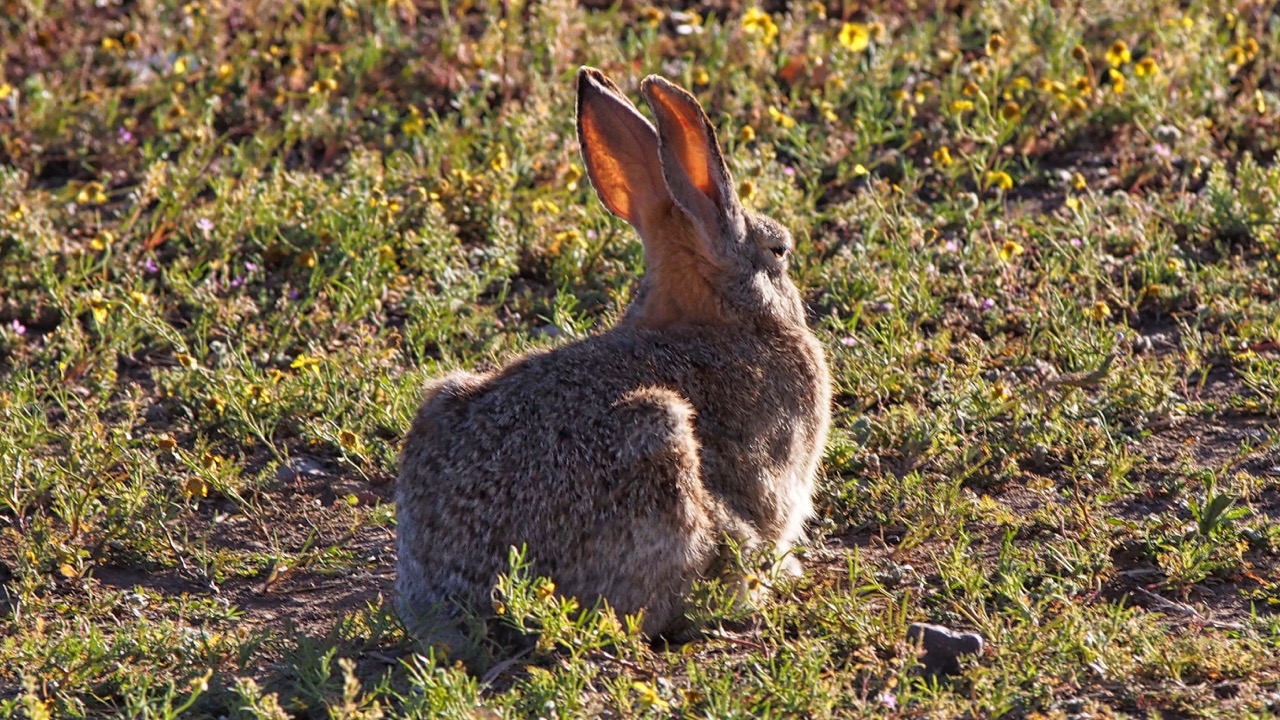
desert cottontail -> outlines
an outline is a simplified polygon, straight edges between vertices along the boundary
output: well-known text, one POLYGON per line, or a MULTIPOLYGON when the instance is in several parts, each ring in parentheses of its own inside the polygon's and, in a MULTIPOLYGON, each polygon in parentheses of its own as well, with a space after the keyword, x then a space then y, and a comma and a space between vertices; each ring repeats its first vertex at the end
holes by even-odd
POLYGON ((672 629, 682 619, 683 601, 695 580, 707 575, 729 538, 745 546, 784 554, 800 537, 811 512, 814 481, 829 422, 831 391, 823 350, 806 326, 801 297, 785 272, 794 241, 780 224, 742 208, 709 119, 691 94, 659 76, 646 77, 640 90, 656 119, 656 130, 601 71, 585 67, 578 73, 577 122, 582 154, 591 180, 606 208, 632 225, 642 238, 646 268, 632 304, 614 328, 548 352, 532 352, 491 373, 454 372, 430 385, 402 449, 397 497, 400 609, 409 627, 429 636, 454 637, 439 630, 467 608, 474 615, 489 614, 496 577, 508 569, 510 547, 525 545, 535 574, 552 578, 559 592, 590 604, 604 598, 619 614, 643 611, 643 629, 652 636, 672 629))

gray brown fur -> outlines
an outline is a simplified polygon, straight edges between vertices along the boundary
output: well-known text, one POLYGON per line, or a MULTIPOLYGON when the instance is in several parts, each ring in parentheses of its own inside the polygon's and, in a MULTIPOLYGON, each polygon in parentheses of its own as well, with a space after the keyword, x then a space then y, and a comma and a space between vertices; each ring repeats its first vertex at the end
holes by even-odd
POLYGON ((660 78, 648 78, 641 89, 659 121, 656 132, 600 72, 585 67, 579 74, 579 132, 588 171, 605 204, 637 227, 645 244, 646 275, 621 322, 601 334, 546 352, 531 353, 490 374, 456 372, 430 385, 404 445, 397 496, 399 563, 397 586, 403 615, 410 626, 431 637, 456 637, 435 624, 448 621, 463 607, 488 615, 496 576, 507 570, 510 547, 526 546, 536 574, 550 577, 561 592, 588 604, 604 598, 618 613, 644 612, 644 630, 653 636, 679 625, 690 586, 712 570, 727 537, 747 546, 784 553, 797 542, 812 511, 813 484, 829 421, 830 381, 821 347, 806 326, 799 294, 784 272, 791 237, 779 224, 741 208, 706 115, 689 94, 660 78))

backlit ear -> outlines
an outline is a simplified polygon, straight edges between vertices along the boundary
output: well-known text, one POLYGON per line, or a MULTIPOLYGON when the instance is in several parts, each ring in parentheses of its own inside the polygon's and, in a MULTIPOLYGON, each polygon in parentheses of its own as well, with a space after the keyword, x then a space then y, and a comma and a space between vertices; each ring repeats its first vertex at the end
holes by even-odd
POLYGON ((583 66, 578 73, 577 94, 577 126, 582 155, 587 172, 602 202, 613 213, 639 229, 650 210, 670 200, 659 159, 658 136, 653 127, 614 84, 597 69, 583 66))
POLYGON ((657 120, 663 171, 671 195, 709 237, 718 237, 721 222, 738 213, 740 209, 730 173, 724 160, 712 125, 696 99, 685 90, 658 76, 652 74, 643 81, 641 89, 657 120))

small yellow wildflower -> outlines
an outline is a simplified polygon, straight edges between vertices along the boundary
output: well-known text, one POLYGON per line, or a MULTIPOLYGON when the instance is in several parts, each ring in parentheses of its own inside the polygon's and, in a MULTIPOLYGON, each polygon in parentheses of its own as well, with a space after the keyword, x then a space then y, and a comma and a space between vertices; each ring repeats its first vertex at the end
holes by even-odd
POLYGON ((792 117, 773 106, 769 106, 768 112, 774 123, 785 129, 795 128, 796 122, 792 117))
POLYGON ((193 369, 197 366, 197 362, 194 357, 186 353, 179 352, 174 356, 180 366, 186 369, 193 369))
POLYGON ((640 14, 640 19, 642 23, 651 28, 655 28, 661 23, 664 18, 664 12, 660 9, 652 6, 648 6, 641 9, 640 14))
POLYGON ((853 169, 853 175, 856 177, 861 177, 869 174, 868 170, 862 163, 856 163, 853 169))
POLYGON ((361 446, 359 435, 348 429, 344 429, 340 431, 338 436, 339 444, 344 450, 353 451, 358 450, 361 446))
POLYGON ((1244 49, 1239 45, 1234 45, 1228 50, 1224 59, 1230 66, 1240 66, 1245 64, 1248 59, 1244 49))
POLYGON ((207 497, 209 488, 208 483, 201 478, 193 476, 182 481, 180 485, 180 489, 184 497, 189 499, 195 497, 207 497))
POLYGON ((101 48, 107 52, 116 52, 124 50, 121 42, 111 37, 104 37, 101 41, 101 48))
POLYGON ((308 268, 314 268, 317 263, 317 258, 315 252, 311 250, 307 250, 298 256, 296 261, 298 265, 308 268))
POLYGON ((1087 182, 1083 174, 1076 172, 1071 176, 1071 185, 1073 189, 1080 191, 1087 188, 1087 182))
POLYGON ((1013 181, 1011 177, 1008 173, 1001 171, 992 171, 987 173, 986 178, 987 185, 993 186, 1002 191, 1008 190, 1013 187, 1013 181))
POLYGON ((499 148, 497 152, 492 159, 490 163, 491 168, 496 172, 503 172, 507 170, 509 166, 509 159, 505 149, 499 148))
POLYGON ((14 90, 13 86, 9 82, 0 83, 0 101, 5 100, 13 94, 14 90))
POLYGON ((90 240, 89 246, 93 251, 101 252, 111 245, 115 238, 114 234, 107 230, 103 230, 90 240))
POLYGON ((219 65, 216 72, 218 79, 223 80, 227 80, 232 74, 235 68, 229 63, 224 62, 219 65))
POLYGON ((1251 60, 1256 57, 1259 51, 1259 45, 1255 38, 1250 37, 1246 39, 1243 45, 1243 49, 1247 60, 1251 60))
POLYGON ((993 33, 989 38, 986 46, 987 54, 993 56, 997 54, 1006 44, 1004 37, 999 33, 993 33))
POLYGON ((90 295, 88 300, 92 315, 95 321, 98 325, 102 325, 105 321, 108 315, 108 303, 103 297, 100 292, 95 290, 90 295))
POLYGON ((632 688, 639 697, 639 703, 644 710, 654 709, 661 713, 666 713, 669 709, 669 703, 662 699, 655 689, 649 684, 642 681, 633 681, 632 688))
POLYGON ((1113 68, 1108 68, 1108 76, 1111 82, 1112 90, 1115 94, 1123 94, 1125 87, 1125 77, 1120 72, 1113 68))
POLYGON ((394 249, 390 246, 385 244, 378 247, 379 262, 387 265, 394 264, 396 259, 396 255, 394 249))
POLYGON ((751 179, 746 179, 739 183, 738 190, 740 200, 747 201, 754 196, 755 190, 755 184, 751 179))
POLYGON ((1073 196, 1068 196, 1064 202, 1067 208, 1068 208, 1074 212, 1079 212, 1081 203, 1078 198, 1073 196))
POLYGON ((135 31, 127 31, 123 37, 123 44, 129 48, 135 48, 141 44, 141 36, 135 31))
POLYGON ((299 354, 290 364, 290 368, 297 370, 319 365, 321 361, 320 359, 306 354, 299 354))
POLYGON ((740 142, 747 143, 751 142, 755 139, 756 135, 753 127, 749 125, 745 125, 738 131, 738 138, 740 142))
POLYGON ((1032 88, 1031 80, 1025 76, 1017 76, 1011 81, 1010 86, 1013 91, 1020 93, 1032 88))
POLYGON ((871 38, 870 31, 866 25, 859 23, 844 23, 838 37, 839 43, 851 52, 861 52, 869 46, 871 38))
POLYGON ((1020 244, 1015 241, 1007 240, 1002 245, 999 251, 999 257, 1002 261, 1007 262, 1016 257, 1021 255, 1025 252, 1025 248, 1020 244))
POLYGON ((1265 99, 1260 89, 1255 89, 1254 94, 1254 107, 1257 114, 1261 115, 1265 114, 1267 107, 1265 99))
POLYGON ((1106 59, 1109 65, 1113 67, 1119 67, 1129 63, 1131 60, 1131 53, 1127 43, 1123 40, 1116 40, 1110 47, 1106 54, 1106 59))
POLYGON ((967 80, 962 87, 963 94, 969 97, 973 97, 980 94, 981 90, 975 82, 971 80, 967 80))
POLYGON ((1149 57, 1145 57, 1136 64, 1134 68, 1134 75, 1139 78, 1152 77, 1156 75, 1159 71, 1159 67, 1153 58, 1149 57))
POLYGON ((539 599, 543 599, 544 600, 552 596, 556 590, 555 584, 551 580, 545 579, 538 584, 538 586, 535 591, 539 599))
POLYGON ((949 147, 944 145, 940 147, 932 153, 932 158, 935 163, 941 167, 950 167, 953 163, 953 159, 949 147))
POLYGON ((758 8, 754 7, 747 10, 742 19, 742 28, 750 35, 760 38, 764 45, 772 44, 778 33, 778 29, 771 16, 758 8))
POLYGON ((188 68, 186 58, 178 58, 173 64, 172 68, 175 75, 184 75, 188 68))
POLYGON ((710 82, 710 76, 707 70, 702 67, 697 67, 693 73, 693 83, 696 85, 708 85, 710 82))
POLYGON ((958 114, 973 110, 975 106, 973 102, 969 100, 954 100, 950 105, 950 109, 953 114, 958 114))
POLYGON ((1002 106, 1000 112, 1002 118, 1006 120, 1013 120, 1020 116, 1021 108, 1019 104, 1010 100, 1002 106))
POLYGON ((1088 77, 1084 76, 1077 76, 1073 81, 1073 86, 1076 91, 1081 94, 1089 94, 1092 90, 1092 85, 1088 77))
POLYGON ((1112 310, 1105 301, 1099 300, 1085 310, 1085 315, 1091 319, 1096 321, 1100 321, 1112 315, 1112 310))

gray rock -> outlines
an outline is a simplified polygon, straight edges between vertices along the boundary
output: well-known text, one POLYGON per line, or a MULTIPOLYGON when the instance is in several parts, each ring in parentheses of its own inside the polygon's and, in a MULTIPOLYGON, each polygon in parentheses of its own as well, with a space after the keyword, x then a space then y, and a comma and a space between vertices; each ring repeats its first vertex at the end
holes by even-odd
POLYGON ((934 673, 955 674, 960 671, 959 660, 964 655, 981 655, 985 643, 978 633, 954 631, 944 626, 925 623, 913 623, 907 630, 907 641, 921 649, 920 660, 927 670, 934 673))

